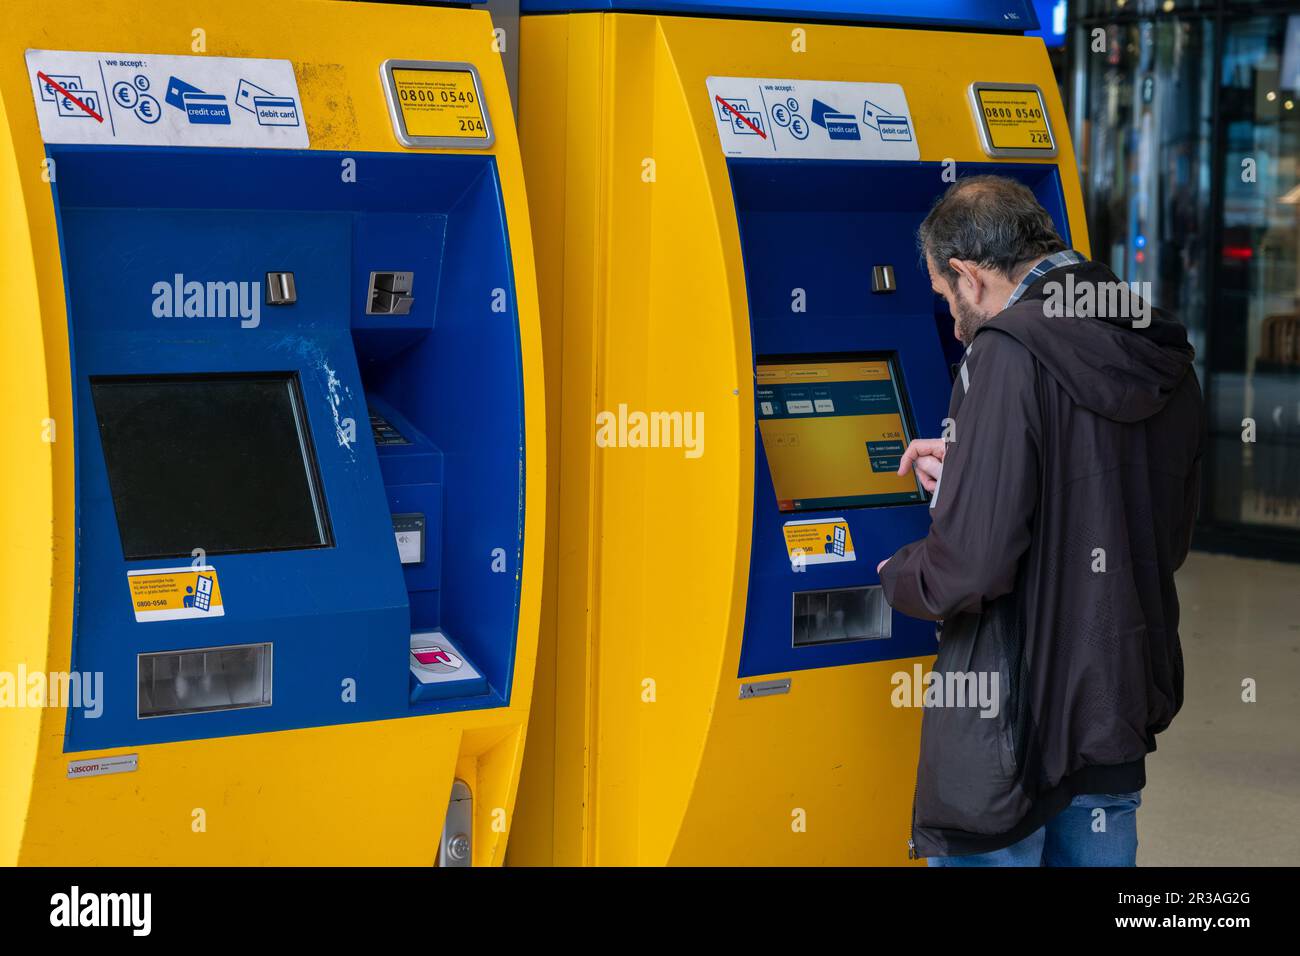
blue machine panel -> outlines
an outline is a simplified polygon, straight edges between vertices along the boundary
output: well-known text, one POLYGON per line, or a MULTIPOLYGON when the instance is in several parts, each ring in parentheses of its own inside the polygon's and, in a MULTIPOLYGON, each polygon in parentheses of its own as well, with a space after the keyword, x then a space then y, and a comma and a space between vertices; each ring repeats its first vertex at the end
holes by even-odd
MULTIPOLYGON (((68 751, 282 730, 504 705, 509 699, 517 635, 523 524, 522 373, 513 275, 495 159, 482 156, 363 154, 355 178, 341 175, 343 155, 318 151, 52 147, 72 349, 75 404, 78 548, 72 667, 104 673, 104 713, 69 710, 68 751), (127 559, 120 521, 131 520, 110 485, 104 447, 130 432, 132 455, 157 455, 177 493, 148 492, 186 503, 184 448, 197 448, 182 418, 143 434, 153 419, 123 413, 107 431, 98 417, 92 384, 197 376, 221 381, 292 381, 298 390, 304 451, 315 464, 328 525, 322 541, 306 542, 300 518, 288 547, 275 547, 276 508, 263 498, 249 513, 260 472, 279 457, 242 452, 208 503, 239 510, 246 524, 237 554, 200 539, 156 551, 165 557, 127 559), (271 644, 270 704, 145 718, 137 716, 138 654, 271 644), (222 616, 139 620, 127 572, 207 563, 219 582, 222 616), (438 629, 471 666, 474 678, 431 701, 413 685, 411 634, 438 629), (413 302, 405 314, 366 314, 372 272, 405 271, 414 275, 413 302), (266 289, 269 272, 293 272, 296 303, 270 305, 266 289), (403 564, 395 536, 396 516, 424 537, 403 564)), ((177 691, 220 701, 209 685, 228 678, 199 671, 174 678, 177 691)), ((235 426, 227 421, 216 431, 235 450, 235 426)))
MULTIPOLYGON (((861 591, 880 585, 875 564, 929 531, 928 502, 894 503, 886 499, 845 501, 825 509, 781 510, 760 427, 765 415, 759 368, 772 364, 856 357, 892 362, 907 432, 916 438, 940 435, 951 391, 953 363, 960 355, 945 302, 934 293, 916 247, 916 230, 946 184, 941 163, 914 163, 732 159, 728 162, 738 219, 750 312, 756 381, 753 535, 745 628, 739 671, 741 677, 924 655, 935 651, 934 624, 899 615, 861 591), (787 521, 845 519, 856 554, 853 561, 792 564, 783 532, 787 521), (863 597, 863 604, 848 609, 848 617, 882 613, 890 625, 885 637, 808 641, 811 613, 796 595, 828 592, 830 615, 843 615, 846 595, 863 597), (893 266, 896 290, 872 292, 873 266, 893 266), (802 312, 792 308, 792 290, 803 290, 802 312)), ((1052 216, 1063 238, 1070 241, 1059 177, 1055 165, 1017 164, 962 164, 961 176, 995 172, 1025 182, 1052 216)), ((894 445, 862 448, 854 467, 871 471, 893 454, 894 445)))
POLYGON ((785 20, 798 22, 810 20, 953 27, 978 30, 1020 32, 1039 27, 1032 0, 521 0, 521 12, 527 14, 602 11, 785 20))

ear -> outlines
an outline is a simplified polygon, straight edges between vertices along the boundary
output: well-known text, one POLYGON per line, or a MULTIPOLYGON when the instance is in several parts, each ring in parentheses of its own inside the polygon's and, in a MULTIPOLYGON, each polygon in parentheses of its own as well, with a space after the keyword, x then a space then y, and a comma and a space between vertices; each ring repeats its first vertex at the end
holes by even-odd
POLYGON ((951 269, 956 272, 958 282, 966 281, 970 292, 977 301, 980 293, 981 280, 976 263, 971 261, 954 258, 950 258, 947 263, 951 269))

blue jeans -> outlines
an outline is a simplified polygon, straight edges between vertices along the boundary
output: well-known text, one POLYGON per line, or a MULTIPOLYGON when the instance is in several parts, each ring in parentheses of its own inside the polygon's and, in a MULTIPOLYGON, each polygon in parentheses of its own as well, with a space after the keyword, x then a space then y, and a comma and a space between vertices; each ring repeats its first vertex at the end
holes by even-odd
POLYGON ((1068 807, 1044 826, 1012 846, 987 853, 956 857, 928 858, 928 865, 953 867, 996 866, 1112 867, 1135 866, 1137 849, 1136 812, 1141 802, 1140 791, 1124 794, 1092 794, 1076 796, 1068 807))

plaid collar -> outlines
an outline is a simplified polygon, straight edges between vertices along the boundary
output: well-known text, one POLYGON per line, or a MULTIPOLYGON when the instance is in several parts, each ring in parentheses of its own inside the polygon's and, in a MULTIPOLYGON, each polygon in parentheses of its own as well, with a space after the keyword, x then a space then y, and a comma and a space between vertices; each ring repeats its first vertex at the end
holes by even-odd
MULTIPOLYGON (((1004 308, 1008 308, 1017 302, 1037 279, 1053 270, 1064 266, 1087 262, 1087 257, 1072 249, 1066 249, 1040 259, 1013 291, 1004 308)), ((969 389, 969 374, 966 367, 966 360, 973 350, 973 342, 964 349, 962 361, 959 370, 964 392, 969 389)))
POLYGON ((1053 270, 1065 266, 1086 262, 1087 258, 1073 249, 1066 249, 1050 255, 1040 260, 1021 281, 1010 296, 1005 307, 1008 308, 1017 302, 1031 285, 1040 277, 1053 270))

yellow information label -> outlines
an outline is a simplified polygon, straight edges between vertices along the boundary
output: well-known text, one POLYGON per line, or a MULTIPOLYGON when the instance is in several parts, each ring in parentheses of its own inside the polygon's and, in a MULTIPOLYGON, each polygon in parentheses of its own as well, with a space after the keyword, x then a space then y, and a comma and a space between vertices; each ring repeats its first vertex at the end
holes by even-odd
POLYGON ((783 529, 788 555, 792 565, 805 565, 851 561, 856 561, 851 535, 846 521, 842 518, 828 519, 814 519, 786 522, 783 529))
POLYGON ((224 616, 224 607, 216 569, 210 566, 128 571, 128 581, 136 622, 144 622, 224 616))
POLYGON ((977 89, 976 96, 988 135, 989 145, 995 149, 1025 149, 1051 151, 1055 146, 1044 106, 1040 94, 1035 90, 977 89))
POLYGON ((464 70, 393 68, 393 88, 407 133, 410 137, 438 137, 472 139, 487 139, 488 131, 473 74, 464 70))

